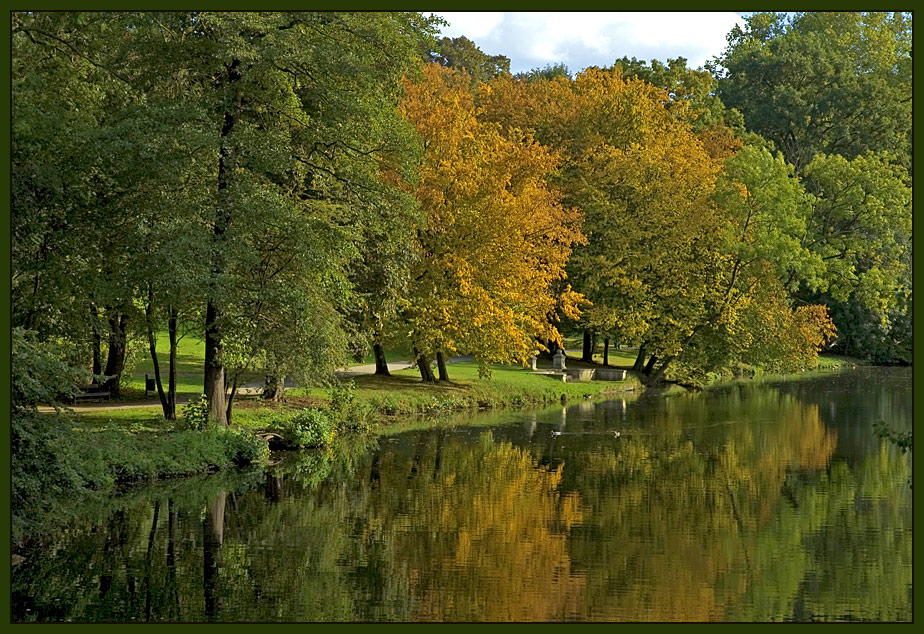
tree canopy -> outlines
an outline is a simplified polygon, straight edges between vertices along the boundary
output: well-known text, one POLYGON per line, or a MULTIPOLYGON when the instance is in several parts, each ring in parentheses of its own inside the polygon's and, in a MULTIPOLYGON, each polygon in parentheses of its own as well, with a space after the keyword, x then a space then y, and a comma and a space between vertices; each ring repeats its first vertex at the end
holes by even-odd
POLYGON ((810 366, 824 347, 889 363, 911 360, 911 16, 900 12, 755 13, 729 34, 727 51, 704 68, 692 69, 684 58, 645 61, 627 57, 574 73, 561 62, 513 76, 506 56, 486 54, 467 37, 436 39, 439 19, 412 12, 133 12, 17 12, 12 14, 11 196, 11 321, 40 342, 61 346, 115 394, 139 345, 157 359, 157 332, 168 330, 171 351, 166 388, 157 383, 166 417, 175 417, 175 340, 189 331, 207 342, 202 384, 214 419, 227 423, 240 381, 256 372, 276 384, 329 380, 350 355, 361 359, 370 344, 405 344, 415 352, 426 380, 432 356, 472 354, 482 362, 522 362, 539 349, 559 344, 563 324, 640 348, 635 368, 650 382, 668 378, 696 382, 740 364, 774 367, 810 366))

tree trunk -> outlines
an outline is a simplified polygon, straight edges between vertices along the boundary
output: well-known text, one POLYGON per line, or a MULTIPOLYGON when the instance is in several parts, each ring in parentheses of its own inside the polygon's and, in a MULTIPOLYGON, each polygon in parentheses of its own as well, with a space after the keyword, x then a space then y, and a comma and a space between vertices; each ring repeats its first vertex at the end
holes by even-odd
POLYGON ((233 405, 237 390, 239 386, 239 381, 243 371, 239 370, 232 375, 232 379, 230 392, 227 396, 226 402, 225 421, 225 426, 230 426, 232 419, 232 413, 233 405))
POLYGON ((375 363, 376 367, 375 372, 376 375, 391 376, 387 364, 383 347, 377 342, 373 344, 373 351, 375 359, 375 363))
POLYGON ((646 376, 650 376, 653 368, 658 358, 657 355, 652 355, 645 366, 643 372, 646 376))
POLYGON ((423 354, 418 354, 415 347, 414 351, 419 371, 423 382, 428 383, 435 383, 436 381, 431 369, 429 360, 427 356, 423 354))
POLYGON ((101 356, 101 337, 95 327, 93 328, 92 343, 92 373, 94 376, 93 383, 97 383, 99 379, 95 378, 102 373, 101 356))
POLYGON ((110 331, 108 339, 109 347, 106 366, 104 372, 107 378, 104 383, 104 387, 114 397, 120 396, 120 382, 125 363, 127 314, 117 312, 109 318, 110 331))
POLYGON ((176 393, 177 371, 177 314, 174 305, 168 306, 168 326, 169 348, 168 389, 167 400, 169 412, 168 420, 176 420, 176 393))
POLYGON ((585 329, 583 332, 583 344, 581 361, 589 363, 593 363, 593 358, 595 343, 595 338, 589 330, 585 329))
POLYGON ((153 325, 153 297, 149 291, 148 302, 145 309, 146 319, 146 328, 150 355, 152 360, 155 382, 158 395, 164 414, 165 419, 171 420, 167 394, 165 394, 162 383, 160 372, 159 361, 156 348, 156 338, 153 325))
POLYGON ((676 356, 672 355, 663 360, 659 367, 649 379, 649 383, 653 384, 657 383, 661 381, 667 368, 676 356))
POLYGON ((221 605, 220 587, 218 588, 220 561, 220 554, 223 541, 224 517, 227 493, 222 491, 209 506, 202 524, 203 535, 204 593, 206 618, 213 621, 218 615, 221 605))
POLYGON ((546 351, 540 353, 540 357, 547 359, 551 361, 553 358, 555 353, 558 348, 557 344, 554 341, 539 339, 537 340, 546 347, 546 351))
POLYGON ((221 313, 215 302, 210 299, 207 304, 206 319, 205 345, 204 392, 209 404, 209 417, 223 425, 228 426, 226 414, 225 395, 225 370, 220 357, 222 348, 221 337, 217 328, 217 322, 220 317, 221 313))
MULTIPOLYGON (((212 278, 206 313, 205 331, 206 337, 205 350, 204 392, 208 400, 210 418, 225 426, 229 425, 225 400, 225 372, 221 357, 222 345, 222 334, 219 327, 224 311, 216 297, 218 292, 215 286, 224 275, 227 267, 223 254, 227 239, 226 234, 232 222, 231 202, 228 190, 234 169, 232 147, 227 139, 238 122, 242 96, 240 89, 236 89, 233 101, 224 112, 220 135, 221 141, 217 174, 218 206, 214 219, 213 232, 215 251, 212 266, 212 278)), ((234 59, 226 68, 226 81, 229 86, 233 86, 242 79, 239 70, 240 60, 234 59)))
POLYGON ((442 351, 438 351, 436 356, 439 375, 439 380, 448 382, 449 380, 448 374, 444 357, 442 351))
POLYGON ((637 357, 632 368, 632 370, 636 372, 640 372, 643 370, 646 356, 646 347, 644 343, 639 346, 639 348, 637 357))
POLYGON ((284 399, 285 385, 285 376, 278 376, 268 375, 266 378, 265 383, 261 397, 262 399, 274 402, 280 402, 284 399))
POLYGON ((604 339, 603 362, 603 366, 606 367, 608 366, 608 359, 609 343, 610 341, 608 337, 604 339))

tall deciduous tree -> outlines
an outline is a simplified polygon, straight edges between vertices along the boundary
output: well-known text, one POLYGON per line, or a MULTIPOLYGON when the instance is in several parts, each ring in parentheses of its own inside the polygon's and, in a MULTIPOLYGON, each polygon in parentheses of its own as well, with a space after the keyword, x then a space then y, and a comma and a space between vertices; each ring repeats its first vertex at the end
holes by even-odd
POLYGON ((532 124, 539 139, 561 150, 565 159, 559 176, 566 204, 580 208, 585 217, 583 228, 589 243, 575 250, 568 267, 576 285, 595 305, 586 313, 585 325, 599 333, 611 333, 622 341, 640 343, 645 352, 666 360, 679 352, 682 341, 705 314, 708 297, 716 292, 707 273, 719 219, 710 199, 719 163, 709 155, 689 125, 666 109, 667 93, 639 79, 625 79, 620 69, 591 68, 578 75, 572 83, 563 78, 517 82, 501 78, 487 86, 482 97, 487 117, 510 129, 532 124))
POLYGON ((454 38, 444 37, 435 42, 434 47, 426 54, 426 61, 437 63, 445 67, 467 73, 473 84, 490 80, 500 75, 510 75, 510 59, 503 55, 488 56, 472 41, 464 36, 454 38))
POLYGON ((735 27, 729 35, 729 47, 718 62, 725 70, 720 76, 718 95, 727 106, 736 108, 743 114, 748 128, 773 141, 800 173, 816 154, 840 154, 849 160, 870 151, 889 151, 909 170, 911 163, 911 54, 912 24, 910 14, 878 12, 814 12, 797 14, 791 19, 784 14, 757 13, 747 18, 746 28, 735 27))
MULTIPOLYGON (((270 272, 310 270, 326 285, 325 302, 315 309, 328 315, 330 306, 344 303, 349 287, 338 262, 356 247, 348 228, 374 224, 380 220, 374 200, 380 195, 389 198, 389 189, 379 178, 381 159, 396 154, 409 136, 396 111, 401 75, 413 71, 414 53, 428 33, 429 22, 417 14, 329 13, 294 13, 290 14, 198 14, 196 20, 207 46, 204 61, 218 79, 219 90, 207 94, 218 119, 221 144, 216 181, 218 196, 213 223, 214 239, 212 286, 206 314, 206 391, 214 419, 226 420, 224 367, 222 357, 225 323, 236 322, 228 310, 238 298, 232 294, 253 275, 254 266, 267 262, 270 272), (264 240, 275 219, 299 216, 311 247, 290 251, 287 259, 278 241, 264 240), (241 266, 240 243, 250 244, 252 261, 241 266)), ((332 361, 332 355, 303 350, 289 357, 332 361)), ((283 322, 295 332, 312 318, 311 313, 300 313, 297 322, 283 322)), ((310 306, 318 288, 303 288, 304 298, 310 306)), ((335 349, 342 338, 326 341, 325 351, 335 349)), ((322 371, 332 368, 330 363, 315 368, 322 371)))
POLYGON ((821 301, 831 306, 841 334, 840 351, 860 355, 883 361, 910 361, 911 340, 910 331, 912 286, 911 271, 912 241, 911 190, 907 173, 886 154, 871 152, 849 160, 842 156, 817 156, 804 170, 806 187, 816 195, 816 202, 804 235, 804 244, 826 264, 826 284, 801 289, 799 296, 806 301, 821 301))
MULTIPOLYGON (((498 125, 479 122, 466 76, 434 65, 424 67, 422 82, 406 84, 407 96, 401 108, 423 139, 426 152, 419 182, 414 191, 426 216, 426 225, 419 228, 416 246, 420 255, 404 315, 413 345, 423 357, 459 351, 474 353, 485 371, 490 361, 525 361, 533 352, 536 337, 558 341, 559 335, 547 319, 560 301, 570 307, 577 298, 567 289, 555 288, 565 278, 564 267, 573 244, 584 239, 577 228, 578 213, 561 205, 558 193, 547 186, 546 178, 557 166, 557 155, 536 143, 528 133, 501 135, 498 125)), ((422 367, 423 380, 430 378, 422 367)))
POLYGON ((800 300, 829 304, 840 333, 837 350, 882 361, 909 360, 911 308, 910 177, 895 165, 911 169, 911 17, 908 13, 863 12, 853 13, 821 12, 797 14, 791 19, 782 14, 758 13, 748 18, 746 28, 735 28, 729 36, 729 47, 719 62, 726 69, 720 76, 718 93, 727 104, 741 109, 748 128, 775 142, 818 200, 803 237, 803 244, 823 259, 826 269, 824 284, 806 284, 798 294, 800 300))
MULTIPOLYGON (((20 208, 47 209, 38 228, 30 227, 25 213, 19 217, 24 246, 16 256, 16 302, 22 323, 33 321, 52 302, 67 308, 68 298, 79 297, 81 318, 100 313, 110 321, 110 359, 124 344, 131 322, 125 317, 141 306, 150 344, 157 312, 171 314, 163 298, 182 295, 159 278, 170 270, 155 261, 167 250, 206 270, 197 282, 205 317, 206 356, 204 385, 214 420, 228 421, 226 363, 233 361, 237 372, 257 346, 273 372, 315 370, 314 377, 331 371, 344 347, 343 320, 350 304, 350 265, 368 241, 394 221, 410 225, 411 199, 381 178, 384 162, 403 172, 415 145, 414 131, 397 113, 402 76, 416 69, 416 56, 432 33, 432 20, 413 13, 167 13, 123 14, 19 14, 13 32, 19 50, 17 98, 24 126, 17 134, 20 208), (55 76, 77 72, 50 110, 30 106, 29 95, 40 95, 43 80, 55 76), (77 186, 65 195, 62 181, 54 182, 55 155, 76 157, 79 168, 66 172, 77 186), (65 251, 53 245, 71 216, 81 228, 65 251), (54 201, 33 175, 40 169, 48 175, 54 201), (169 231, 186 231, 188 253, 169 231), (311 329, 316 314, 328 316, 325 326, 311 329), (57 123, 49 112, 76 112, 57 123), (60 271, 74 284, 55 284, 60 271), (50 290, 56 287, 66 292, 59 302, 50 290), (29 65, 45 68, 30 78, 29 65)), ((78 330, 71 318, 55 327, 69 335, 78 330)))

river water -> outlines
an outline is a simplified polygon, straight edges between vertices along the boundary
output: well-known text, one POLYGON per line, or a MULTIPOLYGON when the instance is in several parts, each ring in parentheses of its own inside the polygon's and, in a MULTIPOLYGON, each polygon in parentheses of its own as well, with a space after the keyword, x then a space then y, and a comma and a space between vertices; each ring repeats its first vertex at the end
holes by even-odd
POLYGON ((899 431, 911 430, 911 371, 867 368, 790 381, 741 383, 700 393, 664 397, 649 391, 635 398, 579 403, 542 410, 454 415, 433 425, 408 420, 383 437, 346 439, 328 451, 282 456, 271 468, 172 481, 131 490, 45 536, 29 539, 11 572, 13 621, 907 621, 912 619, 912 522, 911 457, 873 434, 872 423, 883 420, 899 431))

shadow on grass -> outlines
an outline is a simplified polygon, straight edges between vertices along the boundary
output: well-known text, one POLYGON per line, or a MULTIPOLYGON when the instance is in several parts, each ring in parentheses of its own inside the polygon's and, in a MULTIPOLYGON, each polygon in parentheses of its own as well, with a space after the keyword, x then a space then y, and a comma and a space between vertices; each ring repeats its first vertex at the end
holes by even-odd
POLYGON ((394 392, 395 390, 422 391, 441 394, 452 394, 467 391, 472 387, 466 384, 455 383, 451 380, 447 382, 438 382, 434 384, 426 384, 418 377, 411 375, 393 373, 392 376, 368 375, 353 377, 358 390, 377 392, 394 392))

